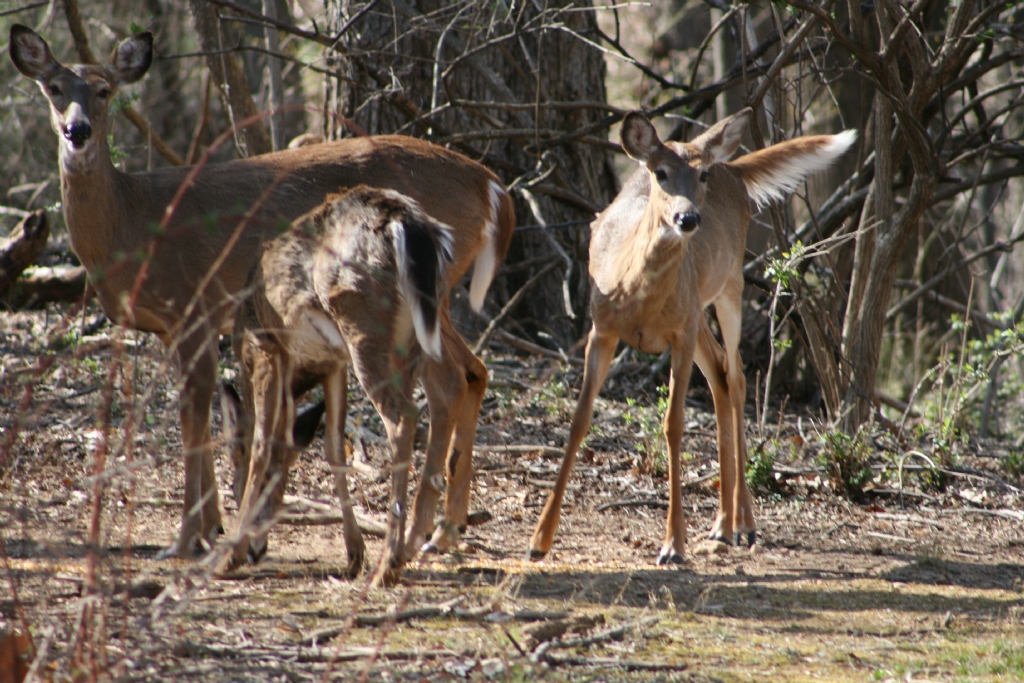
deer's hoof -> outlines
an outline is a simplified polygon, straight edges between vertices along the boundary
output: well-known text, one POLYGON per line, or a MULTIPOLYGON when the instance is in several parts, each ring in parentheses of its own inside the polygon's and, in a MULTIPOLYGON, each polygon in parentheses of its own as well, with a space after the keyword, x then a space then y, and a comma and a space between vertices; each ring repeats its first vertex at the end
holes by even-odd
POLYGON ((250 564, 255 565, 259 563, 265 556, 268 550, 267 544, 263 544, 260 548, 250 543, 247 553, 247 559, 250 564))
MULTIPOLYGON (((752 548, 756 543, 756 530, 753 530, 746 532, 746 548, 752 548)), ((738 548, 743 546, 743 532, 736 531, 735 536, 735 544, 738 548)))
POLYGON ((684 557, 672 547, 670 546, 662 549, 657 558, 657 565, 662 566, 673 564, 684 564, 684 557))
POLYGON ((178 559, 193 560, 204 555, 209 549, 206 543, 200 538, 196 537, 192 543, 186 542, 182 543, 180 538, 176 542, 169 547, 163 550, 157 555, 157 560, 164 560, 176 558, 178 559))

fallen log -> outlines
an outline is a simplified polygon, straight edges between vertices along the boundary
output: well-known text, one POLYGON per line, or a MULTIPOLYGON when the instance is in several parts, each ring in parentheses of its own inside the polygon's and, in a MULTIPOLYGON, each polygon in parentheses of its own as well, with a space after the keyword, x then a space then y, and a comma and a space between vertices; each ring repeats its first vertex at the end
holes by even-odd
POLYGON ((45 250, 49 236, 49 224, 44 210, 40 209, 24 217, 6 238, 0 239, 0 296, 14 285, 21 273, 42 256, 45 250))
POLYGON ((87 276, 85 268, 81 266, 59 265, 61 266, 33 268, 17 280, 9 292, 3 296, 4 302, 13 309, 41 308, 47 303, 59 302, 66 303, 80 302, 86 294, 87 276))

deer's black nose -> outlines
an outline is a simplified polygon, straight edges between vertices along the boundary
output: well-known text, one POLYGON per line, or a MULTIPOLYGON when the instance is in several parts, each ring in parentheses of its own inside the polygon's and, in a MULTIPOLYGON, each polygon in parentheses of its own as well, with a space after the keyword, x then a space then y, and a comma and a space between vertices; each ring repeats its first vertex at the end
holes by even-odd
POLYGON ((688 212, 686 213, 679 213, 675 214, 674 219, 675 226, 683 233, 689 233, 696 229, 700 223, 700 214, 693 212, 688 212))
POLYGON ((84 121, 76 121, 65 126, 63 131, 64 137, 72 143, 76 147, 82 146, 91 136, 91 127, 89 123, 84 121))

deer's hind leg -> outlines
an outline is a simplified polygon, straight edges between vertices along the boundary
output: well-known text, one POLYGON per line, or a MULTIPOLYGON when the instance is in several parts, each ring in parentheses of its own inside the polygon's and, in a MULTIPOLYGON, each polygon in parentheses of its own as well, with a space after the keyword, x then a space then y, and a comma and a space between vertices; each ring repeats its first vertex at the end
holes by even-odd
POLYGON ((707 380, 712 392, 716 416, 717 437, 720 472, 720 504, 718 514, 708 536, 709 540, 727 544, 731 543, 734 524, 734 500, 731 483, 735 478, 735 466, 732 406, 728 382, 725 352, 711 333, 706 318, 702 315, 698 331, 697 346, 695 352, 695 360, 707 380))
POLYGON ((473 474, 473 449, 480 410, 487 388, 487 369, 481 360, 475 356, 451 324, 446 310, 442 318, 442 333, 446 350, 450 352, 455 361, 451 376, 457 378, 462 394, 445 466, 447 474, 444 520, 441 526, 436 529, 424 551, 443 551, 455 544, 459 534, 464 531, 467 523, 473 474))
MULTIPOLYGON (((450 492, 454 478, 454 472, 445 473, 445 460, 452 461, 450 453, 457 417, 463 405, 467 392, 467 383, 453 355, 452 344, 442 324, 442 356, 440 360, 425 359, 422 380, 429 407, 429 433, 426 456, 413 506, 413 515, 407 540, 410 556, 420 551, 426 552, 446 549, 447 543, 437 546, 432 540, 428 543, 431 534, 446 536, 444 528, 452 522, 446 513, 445 520, 435 533, 434 520, 438 500, 443 490, 450 492)), ((455 538, 456 530, 450 529, 451 536, 455 538)))
POLYGON ((745 441, 744 412, 746 396, 746 382, 739 350, 742 319, 742 279, 733 279, 727 284, 725 292, 715 301, 716 312, 724 343, 726 378, 728 388, 733 468, 735 475, 727 490, 723 477, 721 493, 723 497, 730 494, 734 514, 733 529, 737 546, 745 540, 747 547, 756 544, 756 525, 753 506, 753 499, 746 481, 747 446, 745 441))
POLYGON ((347 307, 334 302, 349 349, 353 368, 361 385, 382 418, 392 452, 391 477, 391 492, 384 552, 373 579, 376 585, 392 585, 397 582, 406 559, 405 541, 409 471, 418 410, 411 400, 416 357, 399 358, 399 353, 391 349, 390 330, 382 330, 383 334, 366 333, 367 329, 374 329, 376 324, 343 319, 347 307))
POLYGON ((324 448, 331 468, 335 474, 335 486, 343 514, 343 529, 349 563, 346 570, 347 577, 354 578, 360 573, 365 561, 365 544, 356 519, 349 493, 347 478, 348 469, 344 446, 344 423, 346 418, 347 398, 347 364, 341 364, 326 377, 323 383, 326 419, 324 448))

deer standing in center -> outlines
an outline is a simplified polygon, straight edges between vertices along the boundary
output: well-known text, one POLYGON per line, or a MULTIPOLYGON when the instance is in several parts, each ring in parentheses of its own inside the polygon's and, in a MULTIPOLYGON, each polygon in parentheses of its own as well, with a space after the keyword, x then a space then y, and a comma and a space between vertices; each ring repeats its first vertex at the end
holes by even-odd
MULTIPOLYGON (((85 267, 106 315, 113 321, 158 335, 185 378, 179 399, 186 483, 180 532, 166 554, 191 558, 197 547, 212 544, 222 527, 210 434, 210 410, 218 375, 217 335, 231 331, 233 309, 265 242, 300 216, 320 205, 328 194, 361 184, 394 189, 416 199, 429 216, 452 227, 452 260, 447 272, 453 282, 475 264, 469 302, 479 310, 497 267, 507 251, 515 223, 512 200, 493 172, 460 154, 407 136, 360 137, 222 163, 124 173, 113 167, 107 140, 110 123, 109 107, 119 86, 142 79, 153 60, 153 36, 146 31, 118 43, 108 65, 60 64, 42 38, 28 27, 15 24, 10 28, 10 57, 21 74, 36 81, 48 103, 51 123, 59 141, 59 166, 64 214, 74 251, 85 267)), ((452 360, 463 368, 445 418, 457 422, 453 445, 461 450, 463 463, 470 458, 476 418, 486 387, 486 369, 456 334, 447 348, 452 360)))
POLYGON ((743 421, 746 385, 739 353, 743 281, 742 269, 751 199, 761 206, 794 190, 808 174, 824 169, 848 149, 857 136, 853 130, 833 136, 809 136, 786 141, 730 161, 739 146, 752 112, 746 109, 714 125, 690 143, 662 143, 651 123, 640 112, 629 113, 623 121, 621 136, 624 151, 642 164, 620 193, 591 225, 590 260, 592 330, 588 339, 583 382, 558 478, 540 517, 529 548, 532 559, 541 559, 549 552, 560 517, 562 501, 579 447, 590 428, 594 403, 621 340, 646 353, 659 353, 671 346, 671 372, 668 405, 663 424, 668 454, 669 504, 665 539, 657 559, 658 564, 681 563, 686 541, 686 523, 682 508, 680 450, 684 427, 684 402, 694 360, 710 384, 715 406, 720 473, 720 511, 708 537, 727 543, 745 537, 749 546, 757 541, 752 498, 745 479, 746 451, 743 421), (705 308, 713 302, 725 347, 715 339, 707 323, 705 308))

